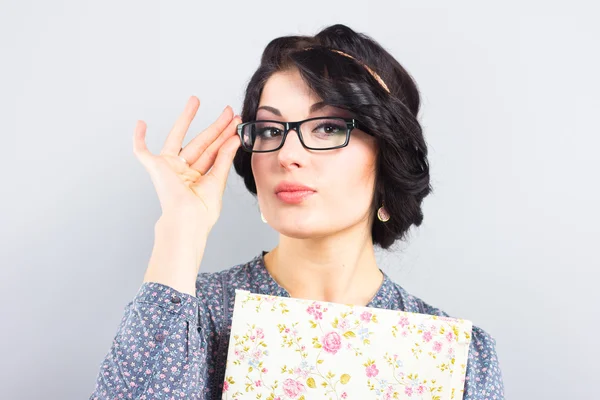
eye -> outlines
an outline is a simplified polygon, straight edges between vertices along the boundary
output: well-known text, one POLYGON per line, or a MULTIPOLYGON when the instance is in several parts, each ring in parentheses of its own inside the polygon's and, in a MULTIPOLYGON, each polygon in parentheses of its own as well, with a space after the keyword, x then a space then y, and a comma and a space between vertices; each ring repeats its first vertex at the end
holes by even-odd
POLYGON ((317 133, 323 136, 330 136, 338 134, 343 133, 345 134, 346 126, 338 122, 332 121, 326 121, 320 123, 315 127, 313 129, 313 133, 317 133))
POLYGON ((280 127, 272 126, 260 126, 256 128, 256 135, 262 138, 271 138, 275 137, 280 136, 282 135, 283 131, 280 127))

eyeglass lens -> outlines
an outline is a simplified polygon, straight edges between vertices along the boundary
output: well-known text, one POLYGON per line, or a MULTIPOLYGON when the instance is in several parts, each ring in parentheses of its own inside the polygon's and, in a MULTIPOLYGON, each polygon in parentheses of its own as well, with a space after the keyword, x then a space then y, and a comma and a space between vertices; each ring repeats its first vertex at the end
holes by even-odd
MULTIPOLYGON (((319 149, 325 149, 339 146, 345 143, 348 129, 345 120, 340 118, 321 118, 302 122, 300 126, 300 132, 305 145, 308 147, 319 149)), ((275 122, 258 121, 244 126, 242 132, 242 139, 245 147, 257 151, 267 151, 275 149, 281 145, 286 124, 275 122)))

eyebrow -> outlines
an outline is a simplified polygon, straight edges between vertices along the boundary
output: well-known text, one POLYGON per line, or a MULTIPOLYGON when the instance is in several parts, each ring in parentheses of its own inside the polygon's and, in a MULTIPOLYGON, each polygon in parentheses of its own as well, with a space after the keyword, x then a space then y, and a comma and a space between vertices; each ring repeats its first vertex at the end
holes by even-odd
MULTIPOLYGON (((327 106, 326 102, 321 101, 321 102, 314 103, 309 109, 309 113, 313 113, 327 106)), ((259 109, 263 109, 271 112, 276 115, 281 117, 283 115, 282 114, 277 108, 264 105, 266 106, 261 106, 257 108, 257 113, 259 109)))

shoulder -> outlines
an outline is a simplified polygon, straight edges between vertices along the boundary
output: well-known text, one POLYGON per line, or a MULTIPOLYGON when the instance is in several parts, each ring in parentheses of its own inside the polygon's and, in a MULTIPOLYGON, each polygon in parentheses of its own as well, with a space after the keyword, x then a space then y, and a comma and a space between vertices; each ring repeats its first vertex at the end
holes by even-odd
MULTIPOLYGON (((496 339, 484 329, 473 323, 472 330, 472 339, 470 343, 465 383, 464 399, 474 400, 485 399, 504 399, 504 390, 502 376, 496 350, 496 339)), ((448 317, 455 317, 436 307, 431 305, 420 298, 409 293, 399 285, 394 282, 394 297, 391 304, 397 306, 393 308, 403 309, 404 311, 441 316, 448 317)))
POLYGON ((221 271, 215 272, 202 272, 198 274, 196 285, 196 289, 198 297, 202 297, 218 295, 222 296, 224 289, 249 289, 254 278, 254 268, 259 257, 257 256, 246 262, 238 264, 221 271))
MULTIPOLYGON (((398 284, 394 283, 395 291, 392 301, 393 308, 405 311, 440 316, 446 317, 463 318, 460 316, 454 316, 449 314, 441 309, 426 302, 422 299, 412 294, 411 294, 398 284)), ((473 340, 477 345, 486 346, 496 346, 496 339, 486 331, 473 323, 473 340)))
POLYGON ((258 260, 258 256, 250 260, 233 266, 221 271, 215 272, 200 272, 197 277, 196 282, 196 294, 199 304, 201 317, 207 319, 213 323, 220 324, 223 317, 227 315, 228 308, 233 305, 233 299, 235 295, 235 289, 239 289, 252 290, 252 284, 255 280, 255 265, 258 260))
MULTIPOLYGON (((458 318, 463 318, 460 316, 455 316, 451 315, 439 308, 432 305, 420 298, 410 293, 398 284, 393 282, 394 288, 394 294, 392 300, 392 304, 391 308, 398 309, 409 312, 433 315, 445 317, 458 318)), ((495 340, 491 335, 481 328, 473 324, 473 334, 479 338, 480 338, 495 345, 495 340)))

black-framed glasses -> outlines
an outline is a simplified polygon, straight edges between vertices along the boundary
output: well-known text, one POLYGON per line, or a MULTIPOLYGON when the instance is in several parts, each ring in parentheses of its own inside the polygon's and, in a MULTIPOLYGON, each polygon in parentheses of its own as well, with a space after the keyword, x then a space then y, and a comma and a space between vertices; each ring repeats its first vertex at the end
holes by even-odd
POLYGON ((330 150, 345 147, 349 143, 350 134, 353 129, 360 129, 371 135, 361 123, 355 119, 338 117, 317 117, 295 122, 285 122, 274 120, 261 120, 245 122, 237 126, 237 132, 240 137, 243 149, 248 152, 270 152, 281 149, 290 130, 296 131, 303 147, 310 150, 330 150))

